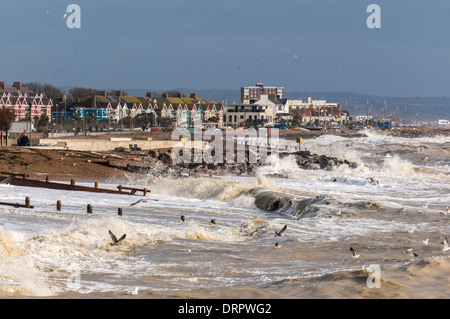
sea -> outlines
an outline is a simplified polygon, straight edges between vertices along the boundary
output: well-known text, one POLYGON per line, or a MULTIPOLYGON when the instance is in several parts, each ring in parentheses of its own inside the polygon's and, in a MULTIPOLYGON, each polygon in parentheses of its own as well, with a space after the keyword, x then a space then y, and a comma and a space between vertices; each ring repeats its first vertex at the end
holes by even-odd
MULTIPOLYGON (((147 196, 94 193, 0 185, 1 202, 22 203, 28 196, 33 209, 0 205, 0 298, 85 298, 226 299, 447 299, 450 288, 450 250, 443 251, 445 239, 450 237, 450 137, 441 136, 410 138, 394 137, 382 132, 366 130, 361 138, 327 135, 303 140, 301 147, 315 154, 337 157, 357 163, 356 168, 343 165, 329 169, 300 169, 293 154, 281 157, 258 169, 253 176, 180 176, 167 169, 165 174, 150 172, 129 178, 124 185, 149 189, 147 196), (127 235, 118 245, 113 245, 109 230, 118 238, 127 235), (87 213, 87 204, 93 205, 92 213, 87 213), (61 210, 56 209, 57 200, 61 201, 61 210), (279 237, 276 233, 286 226, 285 230, 279 237)), ((117 188, 117 180, 100 181, 100 188, 117 188)), ((93 186, 87 181, 81 185, 93 186)))

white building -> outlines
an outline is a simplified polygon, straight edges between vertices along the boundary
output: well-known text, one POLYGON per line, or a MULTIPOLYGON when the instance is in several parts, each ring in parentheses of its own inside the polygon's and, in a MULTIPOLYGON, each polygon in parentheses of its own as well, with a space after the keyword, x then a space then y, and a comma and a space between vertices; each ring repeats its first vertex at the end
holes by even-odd
POLYGON ((317 108, 324 107, 337 107, 339 103, 327 103, 327 101, 322 99, 313 99, 309 96, 307 101, 297 100, 288 100, 288 105, 290 109, 299 109, 313 107, 317 108))

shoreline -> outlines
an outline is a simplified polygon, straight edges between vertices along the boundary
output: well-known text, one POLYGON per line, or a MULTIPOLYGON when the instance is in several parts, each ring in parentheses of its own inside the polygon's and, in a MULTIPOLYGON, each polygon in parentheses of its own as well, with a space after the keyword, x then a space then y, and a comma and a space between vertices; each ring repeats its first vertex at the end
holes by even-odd
MULTIPOLYGON (((45 149, 11 146, 0 146, 0 172, 23 174, 29 175, 30 179, 46 180, 47 175, 51 181, 69 181, 74 178, 78 182, 92 183, 96 182, 128 182, 130 178, 134 176, 138 177, 152 169, 161 161, 167 163, 167 155, 165 159, 158 158, 155 154, 168 153, 171 149, 152 151, 104 151, 100 152, 78 151, 59 149, 45 149)), ((186 171, 195 175, 208 176, 215 172, 220 175, 225 175, 229 173, 233 175, 249 176, 249 172, 259 164, 233 164, 214 165, 202 162, 198 164, 186 164, 168 165, 168 167, 186 171)), ((365 137, 364 131, 337 130, 319 131, 291 130, 279 130, 279 138, 292 141, 299 137, 306 139, 313 139, 323 135, 333 135, 351 138, 365 137)), ((414 138, 432 136, 450 136, 450 127, 419 127, 417 128, 403 128, 387 131, 376 131, 382 134, 386 134, 398 137, 414 138)), ((134 132, 130 133, 120 133, 121 137, 127 136, 136 139, 143 139, 149 137, 156 140, 171 140, 171 132, 134 132)), ((319 166, 315 165, 313 169, 325 169, 329 162, 339 163, 339 159, 330 158, 325 154, 309 154, 297 152, 299 157, 303 155, 303 163, 305 157, 312 161, 322 161, 319 166)), ((114 133, 92 137, 95 138, 104 139, 119 135, 114 133)), ((158 168, 162 171, 167 170, 167 166, 158 168)))

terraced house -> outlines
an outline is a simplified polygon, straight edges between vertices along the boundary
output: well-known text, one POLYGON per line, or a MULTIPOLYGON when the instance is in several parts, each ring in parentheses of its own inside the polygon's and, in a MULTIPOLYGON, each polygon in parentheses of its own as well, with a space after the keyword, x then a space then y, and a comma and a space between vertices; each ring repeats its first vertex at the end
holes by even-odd
POLYGON ((150 115, 153 121, 152 126, 165 126, 185 128, 192 127, 195 121, 200 121, 206 126, 222 127, 223 123, 224 110, 223 105, 205 101, 203 98, 198 98, 196 93, 191 93, 189 97, 183 97, 181 93, 171 98, 168 93, 162 93, 160 97, 148 91, 145 96, 131 96, 123 95, 121 91, 115 91, 115 95, 108 95, 106 91, 101 91, 101 93, 81 102, 77 103, 71 107, 72 111, 82 118, 90 113, 95 112, 97 120, 106 119, 117 123, 128 116, 132 118, 142 115, 150 115))
POLYGON ((5 106, 12 109, 15 117, 15 121, 25 120, 31 116, 31 119, 45 115, 50 119, 53 103, 51 99, 45 98, 42 94, 38 94, 29 88, 22 86, 22 82, 14 82, 12 87, 7 87, 4 82, 0 82, 0 107, 5 106))

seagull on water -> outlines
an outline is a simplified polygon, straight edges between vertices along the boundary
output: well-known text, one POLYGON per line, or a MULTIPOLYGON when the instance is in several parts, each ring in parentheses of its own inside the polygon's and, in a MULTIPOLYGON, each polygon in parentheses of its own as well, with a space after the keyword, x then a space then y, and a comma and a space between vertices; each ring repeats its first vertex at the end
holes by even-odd
POLYGON ((113 241, 113 243, 110 243, 111 246, 118 245, 125 239, 126 235, 127 234, 122 235, 118 240, 117 238, 109 229, 109 234, 113 241))
POLYGON ((424 245, 428 245, 428 237, 426 240, 422 240, 422 242, 424 245))
POLYGON ((184 222, 185 222, 185 216, 183 215, 181 215, 180 219, 177 221, 184 222))
POLYGON ((444 239, 444 242, 441 242, 441 244, 443 247, 442 251, 445 252, 450 249, 448 245, 448 241, 446 236, 444 239))
POLYGON ((216 225, 216 223, 215 219, 211 219, 210 224, 215 225, 216 225))
POLYGON ((282 236, 285 234, 283 234, 285 231, 287 227, 287 225, 286 225, 279 231, 275 231, 275 236, 282 236))
POLYGON ((125 294, 130 295, 137 295, 138 293, 138 287, 137 287, 133 290, 125 290, 125 294))
POLYGON ((274 250, 275 249, 281 248, 281 243, 280 245, 277 241, 274 246, 274 250))
POLYGON ((352 255, 352 258, 355 260, 361 256, 355 252, 357 251, 355 251, 351 246, 350 251, 352 255))
POLYGON ((419 256, 415 253, 414 253, 412 248, 408 249, 407 249, 402 252, 405 254, 409 254, 409 255, 414 257, 418 257, 419 256))

